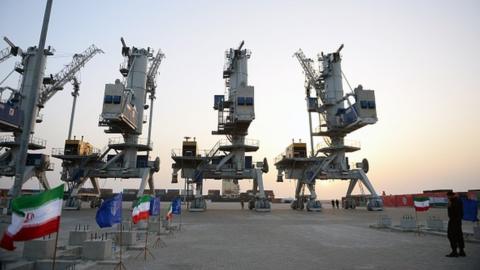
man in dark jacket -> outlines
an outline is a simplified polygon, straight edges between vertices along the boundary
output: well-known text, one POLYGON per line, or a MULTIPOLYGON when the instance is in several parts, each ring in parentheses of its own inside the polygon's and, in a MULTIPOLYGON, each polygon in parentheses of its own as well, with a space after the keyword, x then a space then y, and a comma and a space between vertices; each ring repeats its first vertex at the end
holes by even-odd
POLYGON ((448 218, 449 216, 447 235, 451 246, 452 252, 445 256, 450 257, 456 257, 460 256, 465 257, 466 255, 464 251, 464 242, 462 229, 463 207, 462 201, 450 190, 447 194, 449 202, 448 203, 448 218), (459 248, 459 252, 457 254, 457 247, 459 248))

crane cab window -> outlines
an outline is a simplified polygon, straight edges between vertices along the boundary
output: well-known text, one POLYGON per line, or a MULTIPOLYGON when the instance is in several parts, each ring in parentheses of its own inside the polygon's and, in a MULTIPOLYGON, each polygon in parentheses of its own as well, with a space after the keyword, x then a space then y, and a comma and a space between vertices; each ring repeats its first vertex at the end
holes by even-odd
POLYGON ((121 96, 113 96, 113 104, 120 104, 121 102, 121 96))
POLYGON ((104 98, 104 103, 107 104, 111 104, 113 101, 113 96, 109 95, 105 95, 104 98))
POLYGON ((245 105, 245 97, 238 97, 237 100, 237 105, 241 105, 239 106, 245 105))

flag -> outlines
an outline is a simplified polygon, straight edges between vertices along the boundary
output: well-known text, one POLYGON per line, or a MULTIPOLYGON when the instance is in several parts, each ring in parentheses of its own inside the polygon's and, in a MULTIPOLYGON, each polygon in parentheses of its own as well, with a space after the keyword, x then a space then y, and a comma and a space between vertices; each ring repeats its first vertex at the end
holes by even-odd
POLYGON ((114 224, 121 223, 122 219, 122 193, 120 193, 111 198, 104 201, 101 205, 96 214, 96 221, 100 228, 110 227, 114 224))
POLYGON ((463 211, 463 220, 472 221, 478 221, 479 219, 477 218, 478 214, 478 207, 477 202, 476 200, 464 199, 462 197, 463 211))
POLYGON ((171 221, 173 218, 173 214, 172 203, 170 203, 170 206, 168 211, 166 215, 166 219, 167 221, 171 221))
POLYGON ((415 197, 414 200, 414 206, 416 211, 427 211, 429 208, 429 198, 427 197, 415 197))
POLYGON ((176 215, 182 214, 181 213, 181 199, 182 198, 179 197, 175 198, 172 202, 172 213, 176 215))
POLYGON ((22 196, 12 200, 12 222, 8 227, 3 236, 0 242, 0 247, 10 250, 15 250, 14 241, 25 241, 37 238, 56 232, 58 232, 62 207, 64 190, 64 186, 63 184, 55 188, 35 195, 22 196))
POLYGON ((152 216, 156 216, 160 214, 160 198, 158 197, 153 197, 150 202, 150 215, 152 216))
POLYGON ((149 217, 150 207, 150 203, 151 197, 148 195, 142 195, 144 196, 140 197, 134 206, 132 213, 132 219, 134 224, 138 223, 141 220, 148 219, 149 217))

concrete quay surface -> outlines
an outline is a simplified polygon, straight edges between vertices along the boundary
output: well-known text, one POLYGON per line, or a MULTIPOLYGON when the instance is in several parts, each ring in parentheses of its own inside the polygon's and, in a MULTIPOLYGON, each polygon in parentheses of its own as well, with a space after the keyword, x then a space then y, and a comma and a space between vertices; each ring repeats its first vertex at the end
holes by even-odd
MULTIPOLYGON (((415 215, 413 208, 387 208, 382 212, 369 212, 361 208, 354 210, 332 209, 328 204, 324 204, 325 209, 319 213, 300 212, 291 210, 288 204, 273 204, 271 213, 257 213, 246 209, 241 211, 239 203, 208 203, 208 211, 201 213, 183 211, 182 217, 174 216, 173 225, 181 225, 181 230, 169 235, 162 235, 161 239, 166 243, 165 247, 152 248, 157 236, 152 232, 149 237, 149 249, 155 258, 149 257, 144 262, 143 255, 136 257, 141 251, 133 248, 123 253, 127 256, 124 262, 127 269, 176 269, 180 270, 199 269, 365 269, 480 269, 480 244, 467 242, 466 247, 467 258, 445 258, 450 249, 448 240, 442 236, 372 229, 368 225, 375 224, 379 215, 389 215, 394 225, 399 224, 403 214, 415 215)), ((90 230, 102 233, 115 230, 100 230, 95 223, 95 209, 83 209, 79 211, 63 211, 59 246, 68 246, 68 234, 77 224, 88 225, 90 230)), ((428 215, 432 215, 446 220, 446 209, 430 209, 428 213, 419 213, 418 218, 421 223, 425 223, 428 215)), ((114 264, 97 264, 92 266, 91 261, 84 264, 77 264, 76 269, 114 269, 114 264)), ((0 260, 4 258, 21 260, 23 243, 17 242, 17 250, 7 254, 0 254, 0 260)), ((473 224, 464 222, 464 232, 473 231, 473 224)), ((124 219, 130 216, 129 204, 124 204, 124 219)), ((140 246, 144 243, 144 233, 140 232, 138 242, 140 246)), ((163 216, 169 203, 162 203, 163 216)), ((6 253, 3 249, 0 253, 6 253)))

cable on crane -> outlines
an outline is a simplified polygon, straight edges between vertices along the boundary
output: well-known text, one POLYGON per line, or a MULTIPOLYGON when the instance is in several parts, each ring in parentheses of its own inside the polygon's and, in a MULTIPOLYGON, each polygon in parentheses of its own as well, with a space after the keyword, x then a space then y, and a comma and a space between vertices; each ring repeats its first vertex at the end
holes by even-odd
POLYGON ((354 92, 350 84, 345 75, 343 71, 341 71, 342 76, 344 80, 345 80, 347 84, 350 89, 351 93, 355 93, 354 92))
POLYGON ((16 70, 13 69, 0 83, 1 86, 8 78, 9 78, 11 74, 14 74, 12 73, 16 70))

